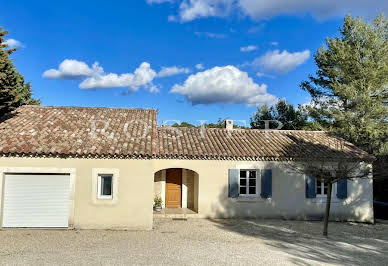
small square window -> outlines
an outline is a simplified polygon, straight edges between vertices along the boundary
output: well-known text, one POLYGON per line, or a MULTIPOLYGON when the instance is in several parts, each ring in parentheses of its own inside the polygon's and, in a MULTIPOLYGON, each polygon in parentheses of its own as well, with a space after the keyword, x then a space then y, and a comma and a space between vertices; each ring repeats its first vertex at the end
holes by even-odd
POLYGON ((98 175, 98 198, 103 199, 112 199, 113 195, 113 175, 110 175, 105 174, 101 175, 98 175))

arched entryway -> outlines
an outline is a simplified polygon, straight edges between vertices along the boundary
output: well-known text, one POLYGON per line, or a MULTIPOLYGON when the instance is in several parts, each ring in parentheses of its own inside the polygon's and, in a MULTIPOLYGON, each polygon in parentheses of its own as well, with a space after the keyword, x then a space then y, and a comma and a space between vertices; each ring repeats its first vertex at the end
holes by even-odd
POLYGON ((189 169, 179 168, 167 168, 169 169, 158 170, 154 175, 154 196, 159 196, 163 199, 162 207, 165 209, 175 209, 175 211, 179 211, 176 209, 190 210, 194 212, 198 212, 198 180, 199 176, 196 172, 189 169))

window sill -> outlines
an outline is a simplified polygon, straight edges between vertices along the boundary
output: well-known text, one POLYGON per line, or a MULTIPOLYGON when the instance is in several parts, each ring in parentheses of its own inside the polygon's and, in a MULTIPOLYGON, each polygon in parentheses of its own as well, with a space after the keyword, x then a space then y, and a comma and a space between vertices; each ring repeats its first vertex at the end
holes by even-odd
POLYGON ((99 196, 98 195, 97 200, 113 200, 113 197, 103 197, 99 196))
MULTIPOLYGON (((316 198, 312 198, 311 201, 311 202, 318 203, 318 204, 321 203, 326 203, 327 201, 327 197, 325 196, 317 196, 316 198)), ((336 198, 332 198, 331 201, 331 203, 340 203, 341 201, 340 199, 336 198)))
POLYGON ((254 197, 242 197, 234 198, 235 201, 240 202, 261 202, 270 201, 273 199, 271 198, 262 198, 258 196, 254 197))

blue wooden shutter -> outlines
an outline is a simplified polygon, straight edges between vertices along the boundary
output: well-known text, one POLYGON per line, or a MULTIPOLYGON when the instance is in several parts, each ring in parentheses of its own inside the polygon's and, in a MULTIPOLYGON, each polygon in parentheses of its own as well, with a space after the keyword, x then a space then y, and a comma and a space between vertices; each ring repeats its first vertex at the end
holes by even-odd
POLYGON ((240 173, 239 169, 229 169, 228 173, 229 187, 229 197, 235 198, 239 196, 239 173, 240 173))
POLYGON ((337 198, 342 199, 348 198, 347 197, 347 179, 340 179, 337 183, 337 198))
POLYGON ((306 176, 306 186, 305 184, 306 190, 306 198, 316 198, 316 178, 311 176, 306 176))
POLYGON ((272 196, 272 170, 270 169, 265 169, 261 170, 261 197, 264 198, 271 198, 272 196))

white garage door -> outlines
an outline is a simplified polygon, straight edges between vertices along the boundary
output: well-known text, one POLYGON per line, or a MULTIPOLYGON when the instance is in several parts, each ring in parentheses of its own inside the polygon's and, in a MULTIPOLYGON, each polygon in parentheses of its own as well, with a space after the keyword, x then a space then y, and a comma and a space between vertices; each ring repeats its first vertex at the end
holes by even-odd
POLYGON ((3 205, 3 218, 2 227, 68 227, 70 180, 69 175, 21 174, 9 174, 5 175, 3 205))

